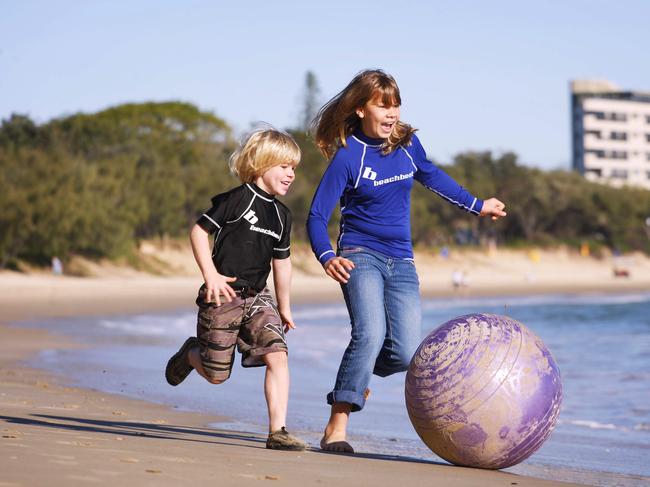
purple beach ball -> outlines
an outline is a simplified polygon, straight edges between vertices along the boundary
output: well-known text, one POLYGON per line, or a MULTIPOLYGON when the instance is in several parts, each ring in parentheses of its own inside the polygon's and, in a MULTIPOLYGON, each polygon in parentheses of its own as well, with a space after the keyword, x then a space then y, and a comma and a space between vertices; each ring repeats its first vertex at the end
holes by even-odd
POLYGON ((456 465, 492 469, 502 469, 516 464, 527 458, 537 450, 551 433, 557 421, 562 397, 562 389, 559 370, 552 356, 541 340, 522 324, 506 316, 487 314, 471 314, 452 319, 430 333, 423 341, 415 353, 406 376, 405 393, 407 410, 415 430, 426 445, 438 456, 456 465))

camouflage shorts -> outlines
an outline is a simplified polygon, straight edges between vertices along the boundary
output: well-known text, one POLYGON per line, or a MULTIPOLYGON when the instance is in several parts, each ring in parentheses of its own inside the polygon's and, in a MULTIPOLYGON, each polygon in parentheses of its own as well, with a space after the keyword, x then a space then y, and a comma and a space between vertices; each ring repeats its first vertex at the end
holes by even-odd
POLYGON ((263 356, 269 353, 288 350, 282 322, 272 297, 267 289, 254 296, 238 296, 230 302, 224 301, 221 306, 211 303, 206 303, 204 299, 204 287, 201 287, 196 303, 199 307, 197 323, 197 335, 199 342, 201 359, 204 370, 213 380, 223 381, 229 378, 234 360, 235 344, 242 355, 242 367, 264 366, 263 356))

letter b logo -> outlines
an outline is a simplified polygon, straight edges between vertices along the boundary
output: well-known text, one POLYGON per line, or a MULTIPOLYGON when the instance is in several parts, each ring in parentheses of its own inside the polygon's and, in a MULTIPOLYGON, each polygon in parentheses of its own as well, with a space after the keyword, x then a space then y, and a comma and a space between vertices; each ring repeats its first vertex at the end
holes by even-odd
POLYGON ((377 176, 377 173, 373 171, 372 170, 370 167, 366 167, 363 173, 362 177, 366 179, 375 180, 377 176))
POLYGON ((253 210, 249 210, 244 216, 244 218, 252 224, 255 224, 258 220, 258 218, 253 210))

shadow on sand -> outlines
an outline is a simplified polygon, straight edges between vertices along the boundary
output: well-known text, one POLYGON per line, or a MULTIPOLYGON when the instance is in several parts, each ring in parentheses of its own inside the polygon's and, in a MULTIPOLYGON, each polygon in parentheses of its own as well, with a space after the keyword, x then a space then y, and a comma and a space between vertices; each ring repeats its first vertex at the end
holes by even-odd
MULTIPOLYGON (((151 423, 92 419, 51 415, 35 414, 28 417, 17 417, 0 415, 0 420, 13 424, 85 432, 156 439, 165 439, 212 444, 221 444, 235 447, 256 448, 265 448, 266 438, 254 433, 218 430, 209 428, 189 427, 151 423), (238 441, 246 442, 239 445, 238 441)), ((328 455, 342 455, 361 458, 450 466, 450 464, 415 458, 393 455, 360 453, 348 454, 325 452, 317 448, 310 448, 309 451, 328 455)))

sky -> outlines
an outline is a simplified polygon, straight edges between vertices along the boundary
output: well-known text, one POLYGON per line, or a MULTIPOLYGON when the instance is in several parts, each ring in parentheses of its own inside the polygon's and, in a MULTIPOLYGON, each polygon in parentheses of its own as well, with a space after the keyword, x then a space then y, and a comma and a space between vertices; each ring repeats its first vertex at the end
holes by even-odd
POLYGON ((639 0, 489 1, 338 1, 311 2, 304 0, 246 1, 118 0, 72 1, 0 0, 0 120, 14 113, 26 114, 39 123, 77 112, 91 113, 124 102, 181 100, 192 103, 226 120, 239 133, 251 128, 251 124, 261 120, 282 128, 297 127, 306 72, 311 70, 317 78, 323 103, 340 91, 363 68, 382 68, 396 78, 402 94, 402 119, 415 127, 431 160, 448 164, 457 153, 469 150, 518 153, 521 163, 545 169, 570 168, 569 82, 573 79, 607 79, 624 89, 650 91, 650 28, 650 2, 639 0))

